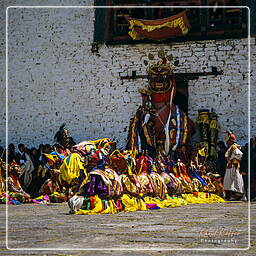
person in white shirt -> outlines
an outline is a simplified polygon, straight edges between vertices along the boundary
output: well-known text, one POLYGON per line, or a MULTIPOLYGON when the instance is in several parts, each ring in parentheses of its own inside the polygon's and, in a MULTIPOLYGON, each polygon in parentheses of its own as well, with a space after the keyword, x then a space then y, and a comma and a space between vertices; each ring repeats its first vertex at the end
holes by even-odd
POLYGON ((22 170, 20 177, 22 181, 24 189, 27 190, 32 180, 32 173, 34 169, 34 166, 30 158, 30 156, 24 151, 26 150, 24 144, 19 144, 18 147, 19 151, 17 154, 16 160, 17 162, 21 167, 21 172, 22 170))
POLYGON ((240 172, 240 162, 243 154, 241 150, 240 149, 240 145, 236 144, 236 138, 234 134, 233 134, 229 131, 227 131, 227 133, 226 142, 228 146, 228 150, 225 154, 225 156, 227 160, 226 172, 225 173, 223 184, 227 200, 240 200, 243 196, 245 191, 244 190, 244 185, 242 176, 240 172))

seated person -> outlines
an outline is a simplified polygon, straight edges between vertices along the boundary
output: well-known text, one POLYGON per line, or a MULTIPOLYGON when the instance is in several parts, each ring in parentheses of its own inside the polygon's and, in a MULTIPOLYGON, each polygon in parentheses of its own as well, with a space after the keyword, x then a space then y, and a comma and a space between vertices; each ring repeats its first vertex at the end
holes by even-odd
POLYGON ((20 182, 19 181, 19 177, 21 172, 21 168, 15 163, 16 164, 11 164, 9 170, 9 175, 7 185, 8 183, 8 188, 9 194, 12 198, 16 198, 18 201, 23 202, 30 202, 30 195, 25 192, 21 186, 20 182))
POLYGON ((56 192, 60 193, 61 191, 59 183, 59 177, 60 171, 56 169, 51 169, 50 171, 51 177, 44 182, 39 191, 39 195, 50 195, 56 192))

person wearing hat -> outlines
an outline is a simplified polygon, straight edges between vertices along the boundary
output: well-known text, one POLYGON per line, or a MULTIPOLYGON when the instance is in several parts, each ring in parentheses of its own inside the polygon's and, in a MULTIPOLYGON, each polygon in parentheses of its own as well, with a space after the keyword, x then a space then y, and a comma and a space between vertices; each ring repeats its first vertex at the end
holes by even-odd
POLYGON ((244 194, 244 185, 242 176, 239 171, 240 169, 240 162, 243 154, 238 144, 236 144, 236 138, 234 134, 233 134, 229 131, 227 131, 226 137, 225 139, 228 146, 228 149, 225 155, 227 162, 226 170, 223 183, 224 188, 226 197, 226 200, 241 200, 244 194))
POLYGON ((7 186, 8 192, 11 198, 16 199, 21 202, 30 202, 30 195, 24 191, 19 181, 20 174, 22 173, 21 167, 15 162, 13 162, 9 167, 9 175, 7 181, 7 186))

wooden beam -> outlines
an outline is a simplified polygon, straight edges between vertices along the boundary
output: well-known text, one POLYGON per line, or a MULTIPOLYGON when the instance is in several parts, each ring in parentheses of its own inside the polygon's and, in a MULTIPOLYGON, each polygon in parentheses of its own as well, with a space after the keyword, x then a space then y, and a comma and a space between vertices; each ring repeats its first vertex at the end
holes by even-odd
MULTIPOLYGON (((217 69, 216 67, 212 67, 212 71, 211 72, 207 72, 189 73, 173 73, 175 77, 176 81, 181 81, 194 80, 199 79, 200 76, 207 76, 212 75, 216 76, 219 75, 223 75, 223 71, 217 71, 217 69)), ((136 75, 136 73, 135 71, 131 72, 133 73, 132 76, 121 76, 119 77, 123 80, 128 79, 147 79, 148 77, 148 75, 136 75)))

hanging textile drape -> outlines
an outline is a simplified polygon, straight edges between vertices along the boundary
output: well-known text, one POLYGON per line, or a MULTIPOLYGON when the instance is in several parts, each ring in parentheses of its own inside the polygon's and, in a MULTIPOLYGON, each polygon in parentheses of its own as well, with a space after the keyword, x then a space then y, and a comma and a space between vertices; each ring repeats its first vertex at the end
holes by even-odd
POLYGON ((133 40, 137 40, 145 38, 156 40, 162 40, 179 36, 186 35, 190 28, 190 24, 186 15, 186 10, 176 15, 166 18, 155 20, 143 20, 130 17, 127 15, 125 15, 125 18, 129 24, 129 30, 130 28, 129 34, 133 40))

